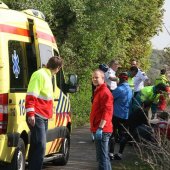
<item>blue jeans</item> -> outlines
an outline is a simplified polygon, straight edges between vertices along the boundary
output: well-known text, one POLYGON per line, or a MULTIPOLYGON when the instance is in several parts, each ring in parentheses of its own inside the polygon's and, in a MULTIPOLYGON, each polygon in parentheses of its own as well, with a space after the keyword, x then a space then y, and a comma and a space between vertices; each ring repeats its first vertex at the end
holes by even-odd
POLYGON ((28 162, 29 170, 41 170, 42 168, 43 162, 46 146, 46 133, 48 126, 48 120, 46 120, 38 116, 35 116, 35 126, 33 127, 28 124, 29 127, 31 132, 30 141, 30 147, 28 157, 28 162))
POLYGON ((112 169, 109 157, 109 139, 111 135, 111 133, 104 133, 102 134, 102 138, 101 140, 97 140, 95 137, 96 153, 96 155, 98 163, 99 163, 98 166, 98 170, 112 170, 112 169))

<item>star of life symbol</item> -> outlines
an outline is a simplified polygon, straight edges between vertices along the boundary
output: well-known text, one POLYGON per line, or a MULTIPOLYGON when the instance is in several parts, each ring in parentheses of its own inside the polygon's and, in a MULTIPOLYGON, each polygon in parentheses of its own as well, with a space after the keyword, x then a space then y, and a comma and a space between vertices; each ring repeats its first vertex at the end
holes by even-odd
POLYGON ((20 68, 18 64, 19 64, 19 58, 17 54, 16 55, 16 50, 14 50, 14 54, 12 54, 13 70, 14 75, 15 73, 15 78, 18 78, 18 76, 20 73, 20 68))

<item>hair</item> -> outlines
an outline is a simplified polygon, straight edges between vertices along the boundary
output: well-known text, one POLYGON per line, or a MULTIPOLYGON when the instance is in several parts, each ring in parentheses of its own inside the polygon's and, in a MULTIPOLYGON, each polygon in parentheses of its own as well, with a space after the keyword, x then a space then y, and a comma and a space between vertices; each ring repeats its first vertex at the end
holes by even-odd
POLYGON ((124 72, 120 73, 118 77, 119 77, 120 81, 120 82, 124 82, 128 80, 128 73, 127 72, 124 72))
POLYGON ((98 69, 97 69, 93 71, 93 74, 97 72, 101 72, 100 73, 104 79, 104 72, 102 70, 98 69))
POLYGON ((48 61, 47 66, 48 69, 54 70, 54 69, 62 67, 63 63, 63 59, 61 57, 57 56, 55 56, 51 57, 48 61))
POLYGON ((167 91, 167 87, 164 83, 160 83, 155 86, 157 92, 158 91, 167 91))
POLYGON ((138 68, 136 66, 132 66, 131 68, 130 66, 130 71, 133 72, 137 73, 138 72, 138 68))
POLYGON ((131 58, 131 62, 135 61, 136 63, 137 61, 134 57, 132 60, 131 58))
POLYGON ((117 61, 113 59, 113 61, 112 59, 109 63, 109 67, 112 67, 113 64, 118 64, 118 61, 117 61))
POLYGON ((166 73, 166 69, 161 69, 160 72, 160 74, 164 74, 163 75, 166 73))

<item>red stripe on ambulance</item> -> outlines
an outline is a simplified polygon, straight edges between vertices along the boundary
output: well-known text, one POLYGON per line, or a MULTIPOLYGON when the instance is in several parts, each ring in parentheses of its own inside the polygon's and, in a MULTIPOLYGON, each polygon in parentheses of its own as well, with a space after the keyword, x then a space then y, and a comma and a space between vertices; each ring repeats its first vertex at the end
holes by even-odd
POLYGON ((0 32, 11 33, 11 34, 15 34, 23 36, 25 36, 29 37, 30 35, 29 36, 29 31, 26 29, 20 28, 13 26, 6 25, 4 24, 0 24, 0 32))
POLYGON ((54 36, 52 36, 43 32, 39 31, 37 31, 37 37, 43 39, 50 41, 54 43, 55 43, 55 39, 54 36))
MULTIPOLYGON (((13 26, 2 24, 0 24, 0 32, 9 33, 23 36, 30 37, 30 35, 29 30, 13 26)), ((40 38, 51 42, 54 43, 56 42, 54 36, 40 31, 37 31, 36 33, 38 38, 40 38)))

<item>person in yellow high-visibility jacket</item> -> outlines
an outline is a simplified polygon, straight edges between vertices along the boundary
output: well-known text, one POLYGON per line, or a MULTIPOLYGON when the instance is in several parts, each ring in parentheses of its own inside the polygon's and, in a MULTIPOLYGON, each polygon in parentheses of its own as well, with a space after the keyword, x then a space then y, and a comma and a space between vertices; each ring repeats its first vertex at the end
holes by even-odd
POLYGON ((147 103, 147 106, 149 109, 148 105, 150 102, 150 109, 152 105, 152 111, 153 113, 157 112, 154 110, 156 109, 155 106, 157 106, 159 102, 160 98, 160 95, 164 94, 162 93, 167 93, 167 86, 165 84, 161 83, 160 83, 155 86, 147 86, 142 89, 139 94, 137 94, 133 103, 132 109, 134 113, 138 108, 146 109, 145 108, 145 104, 143 103, 147 103), (154 108, 153 106, 154 104, 154 108))
POLYGON ((128 83, 132 90, 132 91, 134 95, 134 78, 138 71, 138 68, 136 66, 132 66, 129 71, 128 74, 128 83))
POLYGON ((42 168, 43 160, 45 152, 46 142, 46 134, 48 123, 48 119, 52 117, 53 111, 53 91, 52 76, 56 74, 59 71, 63 64, 63 60, 59 57, 55 56, 50 58, 45 68, 42 68, 32 74, 28 87, 26 98, 26 105, 25 103, 27 118, 27 123, 29 127, 31 132, 30 141, 30 146, 28 158, 29 168, 29 170, 41 170, 42 168))
POLYGON ((163 83, 167 85, 169 85, 170 83, 166 75, 166 70, 165 69, 161 69, 160 71, 160 75, 157 79, 156 77, 155 84, 156 85, 160 83, 163 83))

